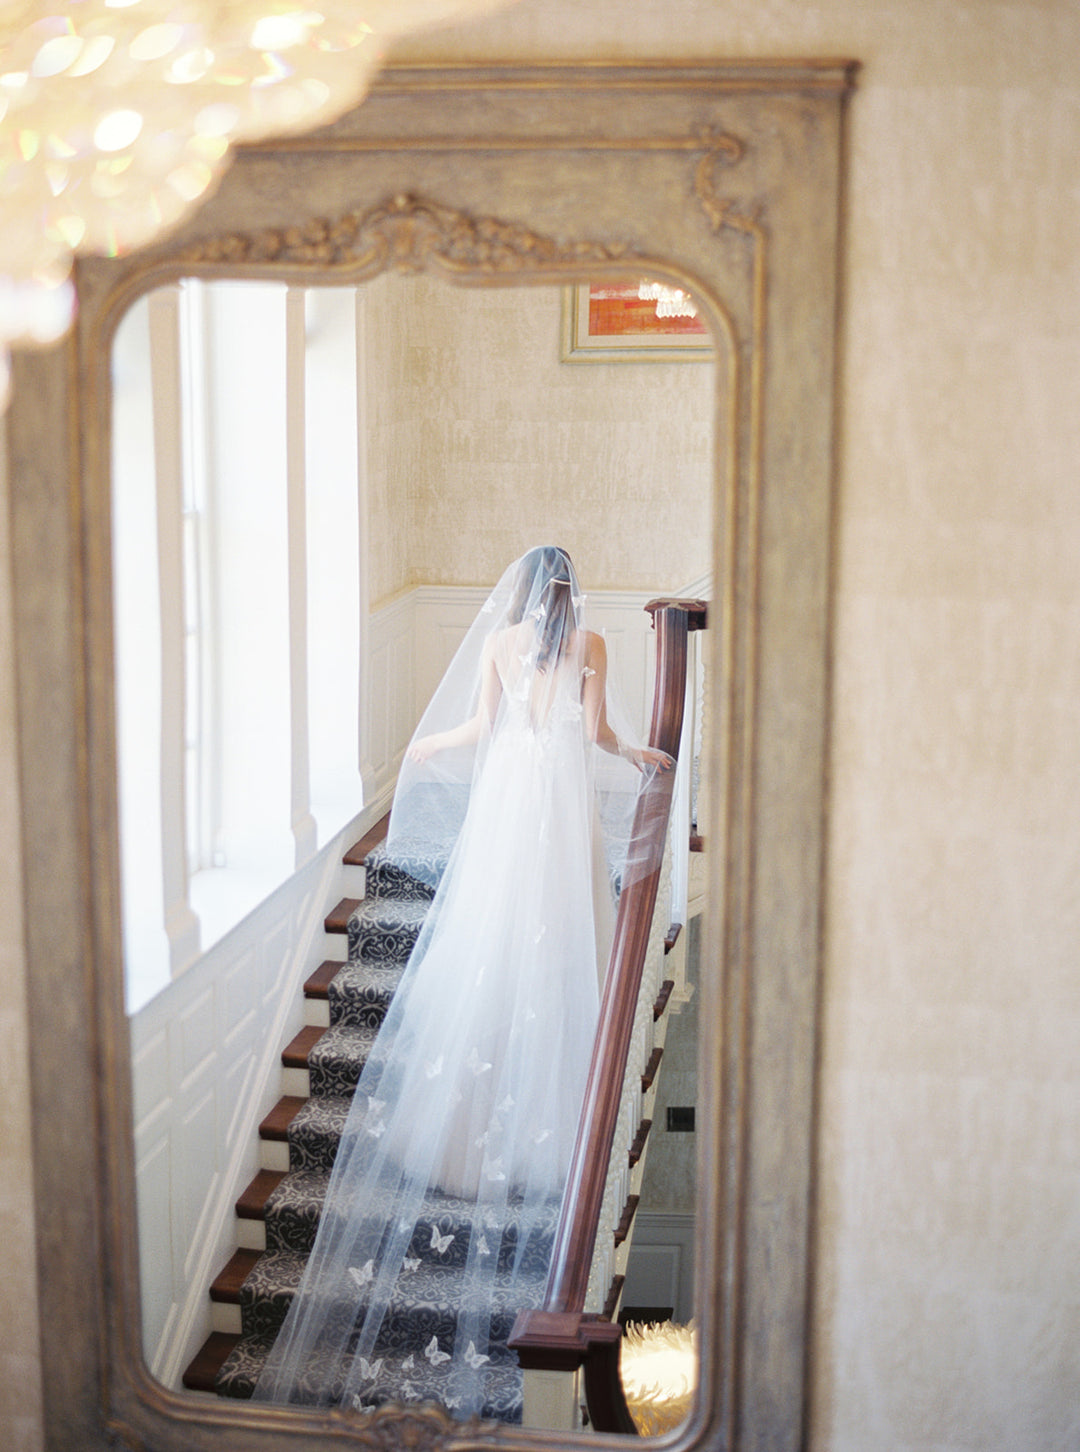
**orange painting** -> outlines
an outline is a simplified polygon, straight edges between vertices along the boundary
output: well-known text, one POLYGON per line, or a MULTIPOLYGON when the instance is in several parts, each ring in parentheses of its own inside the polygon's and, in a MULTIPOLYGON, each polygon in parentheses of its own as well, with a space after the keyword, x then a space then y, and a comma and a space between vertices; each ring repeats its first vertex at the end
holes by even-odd
POLYGON ((619 283, 583 283, 565 290, 562 360, 568 362, 708 360, 713 357, 712 336, 697 312, 691 295, 673 286, 643 279, 619 283))
POLYGON ((640 297, 639 284, 590 284, 588 296, 589 316, 588 332, 590 337, 624 337, 641 334, 668 337, 691 335, 699 339, 708 337, 708 330, 696 315, 659 316, 656 300, 640 297))

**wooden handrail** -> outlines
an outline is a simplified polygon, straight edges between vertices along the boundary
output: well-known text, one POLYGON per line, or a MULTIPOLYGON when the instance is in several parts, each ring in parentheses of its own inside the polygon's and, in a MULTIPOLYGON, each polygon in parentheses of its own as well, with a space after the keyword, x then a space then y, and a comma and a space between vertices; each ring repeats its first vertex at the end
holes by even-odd
MULTIPOLYGON (((659 885, 674 782, 674 771, 656 772, 638 797, 633 828, 634 871, 622 889, 600 1011, 598 1029, 543 1302, 537 1310, 519 1312, 510 1341, 525 1369, 571 1370, 585 1363, 593 1423, 597 1430, 635 1431, 618 1384, 610 1386, 612 1365, 617 1376, 617 1345, 613 1362, 611 1325, 601 1317, 585 1315, 584 1307, 655 903, 659 885), (602 1397, 605 1411, 593 1407, 594 1386, 602 1397)), ((649 744, 677 758, 684 711, 688 631, 706 627, 706 603, 663 599, 647 604, 657 636, 654 698, 649 744)))

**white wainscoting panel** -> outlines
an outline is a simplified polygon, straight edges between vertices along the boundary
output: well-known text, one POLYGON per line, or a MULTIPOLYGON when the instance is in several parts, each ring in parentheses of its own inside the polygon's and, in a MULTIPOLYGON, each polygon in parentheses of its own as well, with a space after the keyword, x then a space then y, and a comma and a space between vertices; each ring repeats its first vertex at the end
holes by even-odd
POLYGON ((209 1284, 236 1248, 233 1202, 258 1169, 257 1124, 280 1095, 280 1051, 303 1021, 302 982, 323 957, 323 917, 341 892, 342 854, 385 810, 380 801, 347 826, 320 853, 196 963, 146 1005, 131 1021, 140 1264, 145 1356, 153 1374, 173 1387, 210 1330, 209 1284))
POLYGON ((362 758, 366 800, 370 802, 391 792, 402 753, 413 728, 409 723, 415 691, 414 654, 415 592, 408 592, 369 615, 366 628, 367 649, 362 671, 362 758))
POLYGON ((693 1286, 695 1219, 694 1214, 649 1212, 639 1209, 635 1217, 633 1241, 628 1260, 621 1306, 673 1306, 673 1321, 684 1324, 694 1317, 693 1286))
POLYGON ((415 692, 412 705, 414 721, 418 721, 489 592, 482 588, 424 586, 414 591, 415 611, 415 692))
MULTIPOLYGON (((630 717, 635 732, 643 734, 648 725, 652 703, 655 650, 650 618, 643 609, 652 595, 638 592, 589 592, 586 606, 590 627, 604 634, 608 650, 609 676, 630 717)), ((415 721, 419 717, 489 592, 483 588, 425 586, 413 592, 415 615, 415 721)))
POLYGON ((586 610, 589 626, 604 634, 608 657, 609 690, 613 700, 621 703, 627 712, 634 734, 643 738, 647 732, 651 716, 654 686, 655 660, 655 640, 650 617, 643 608, 653 597, 653 593, 607 592, 588 592, 586 610))

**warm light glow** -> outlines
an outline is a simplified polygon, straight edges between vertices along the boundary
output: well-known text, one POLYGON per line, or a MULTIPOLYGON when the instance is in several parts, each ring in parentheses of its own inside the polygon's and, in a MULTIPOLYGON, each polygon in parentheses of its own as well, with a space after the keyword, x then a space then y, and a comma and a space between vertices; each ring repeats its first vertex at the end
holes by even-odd
POLYGON ((134 59, 140 61, 156 60, 172 53, 180 43, 184 36, 184 27, 176 23, 166 22, 149 27, 136 36, 129 47, 129 55, 134 59))
POLYGON ((65 216, 57 219, 54 225, 56 231, 68 248, 73 251, 78 248, 86 234, 86 223, 81 217, 73 216, 65 216))
POLYGON ((180 84, 188 84, 202 79, 207 73, 214 62, 214 53, 208 49, 200 47, 186 52, 175 60, 163 79, 180 84))
POLYGON ((13 344, 53 342, 70 324, 73 294, 65 280, 75 251, 116 255, 143 245, 180 220, 208 193, 226 168, 232 143, 305 130, 333 120, 361 100, 391 38, 431 25, 506 6, 511 0, 326 0, 316 8, 281 0, 90 0, 60 7, 48 0, 27 0, 0 8, 0 256, 0 380, 7 377, 7 348, 13 344), (41 268, 50 269, 51 286, 41 282, 41 268))
POLYGON ((114 49, 115 41, 111 35, 103 34, 92 37, 88 40, 78 60, 68 71, 70 77, 80 77, 91 74, 103 64, 114 49))
POLYGON ((683 290, 660 283, 643 281, 639 284, 638 295, 642 301, 656 301, 656 316, 660 318, 681 317, 696 317, 698 310, 691 296, 683 290))
POLYGON ((639 1435, 657 1435, 675 1428, 689 1416, 698 1375, 697 1331, 693 1323, 684 1326, 666 1322, 661 1324, 627 1326, 620 1350, 620 1377, 628 1407, 639 1435))
POLYGON ((82 51, 84 42, 80 36, 68 34, 59 36, 45 42, 38 52, 31 66, 31 75, 36 78, 44 78, 57 75, 67 70, 78 58, 82 51))
POLYGON ((49 342, 61 334, 67 327, 73 301, 70 281, 40 276, 18 284, 10 279, 0 278, 0 335, 17 336, 31 342, 49 342))
POLYGON ((257 51, 270 51, 283 50, 306 42, 313 26, 323 24, 323 16, 309 12, 295 12, 288 14, 262 16, 256 23, 251 34, 251 46, 257 51))
POLYGON ((168 183, 178 195, 186 201, 193 202, 207 190, 213 179, 213 173, 208 165, 191 162, 169 173, 167 179, 168 183))
POLYGON ((201 135, 224 137, 236 128, 239 123, 241 114, 237 105, 221 102, 205 107, 194 118, 195 127, 201 135))
POLYGON ((59 196, 68 184, 70 177, 70 173, 67 167, 57 161, 45 165, 45 176, 51 192, 54 197, 59 196))
POLYGON ((123 150, 132 145, 143 129, 143 118, 138 112, 131 110, 119 110, 106 115, 98 124, 94 132, 94 143, 100 151, 112 153, 123 150))

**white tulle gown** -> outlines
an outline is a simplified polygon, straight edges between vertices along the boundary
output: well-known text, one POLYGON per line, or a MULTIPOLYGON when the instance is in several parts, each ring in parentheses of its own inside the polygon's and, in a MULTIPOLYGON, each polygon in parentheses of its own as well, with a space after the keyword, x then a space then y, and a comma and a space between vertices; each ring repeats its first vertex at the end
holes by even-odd
POLYGON ((485 1377, 498 1358, 491 1343, 492 1308, 512 1309, 523 1285, 543 1280, 554 1210, 563 1192, 597 1023, 598 989, 613 921, 613 898, 597 812, 596 751, 586 707, 591 646, 572 574, 565 593, 573 602, 556 630, 551 624, 552 586, 541 567, 523 602, 492 596, 478 623, 481 686, 478 740, 454 745, 404 773, 398 787, 403 823, 390 833, 390 851, 421 858, 454 811, 440 800, 468 803, 434 901, 357 1089, 305 1277, 255 1392, 258 1399, 350 1402, 370 1392, 380 1364, 415 1356, 418 1394, 422 1394, 423 1354, 439 1372, 440 1397, 460 1416, 482 1410, 485 1377), (410 1350, 395 1322, 396 1289, 403 1277, 420 1274, 419 1235, 427 1260, 446 1237, 445 1260, 458 1268, 456 1326, 450 1337, 433 1321, 432 1339, 410 1350), (426 796, 431 810, 411 812, 426 796))
MULTIPOLYGON (((542 721, 530 720, 529 705, 504 684, 506 707, 470 802, 442 898, 436 902, 426 943, 418 945, 402 1047, 408 1046, 412 1086, 430 1119, 432 1096, 439 1097, 437 1148, 428 1178, 454 1196, 492 1198, 491 1184, 546 1195, 564 1179, 575 1135, 598 1010, 598 953, 609 940, 613 913, 609 885, 595 892, 602 855, 583 740, 579 668, 569 662, 557 669, 558 680, 542 721)), ((402 1140, 388 1130, 388 1147, 405 1158, 414 1152, 415 1126, 399 1113, 402 1140)))

